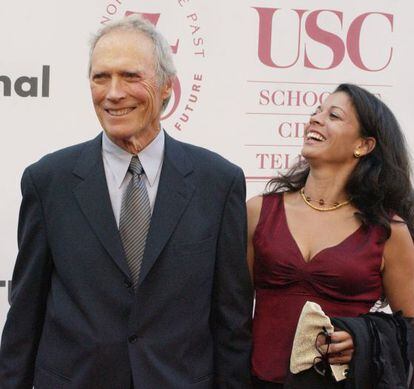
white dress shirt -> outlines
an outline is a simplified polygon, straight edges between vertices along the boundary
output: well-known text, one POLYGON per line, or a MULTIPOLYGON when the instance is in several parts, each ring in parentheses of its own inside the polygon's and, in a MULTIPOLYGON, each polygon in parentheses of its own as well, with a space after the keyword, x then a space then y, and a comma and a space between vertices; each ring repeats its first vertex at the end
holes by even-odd
MULTIPOLYGON (((102 140, 102 154, 107 184, 113 211, 118 227, 119 223, 122 200, 123 195, 133 175, 127 171, 133 155, 123 149, 111 141, 104 131, 103 133, 102 140)), ((161 172, 164 154, 165 136, 162 129, 154 140, 141 151, 137 155, 141 163, 145 173, 142 177, 146 186, 150 202, 151 212, 153 211, 156 196, 161 172)))

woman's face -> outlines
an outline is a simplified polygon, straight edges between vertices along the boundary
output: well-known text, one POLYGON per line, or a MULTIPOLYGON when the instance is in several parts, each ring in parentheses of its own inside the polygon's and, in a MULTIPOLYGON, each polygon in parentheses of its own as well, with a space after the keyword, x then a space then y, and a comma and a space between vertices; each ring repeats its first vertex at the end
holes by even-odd
POLYGON ((302 154, 310 163, 341 164, 356 164, 356 159, 353 154, 362 144, 362 138, 360 135, 359 124, 355 110, 347 94, 343 92, 337 92, 330 95, 311 117, 305 129, 302 154))

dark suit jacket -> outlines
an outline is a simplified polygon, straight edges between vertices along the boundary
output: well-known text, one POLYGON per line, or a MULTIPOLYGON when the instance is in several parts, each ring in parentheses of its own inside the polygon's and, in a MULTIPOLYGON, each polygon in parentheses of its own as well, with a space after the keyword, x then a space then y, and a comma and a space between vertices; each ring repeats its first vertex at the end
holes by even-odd
POLYGON ((9 389, 53 389, 129 389, 132 376, 137 389, 175 388, 179 389, 248 388, 252 293, 245 259, 246 241, 245 186, 242 170, 216 154, 197 147, 179 142, 166 135, 165 155, 137 291, 133 291, 127 264, 113 213, 106 183, 101 151, 101 135, 91 141, 50 154, 25 170, 22 180, 22 202, 19 221, 19 252, 13 276, 11 306, 4 329, 0 353, 0 389, 9 389))

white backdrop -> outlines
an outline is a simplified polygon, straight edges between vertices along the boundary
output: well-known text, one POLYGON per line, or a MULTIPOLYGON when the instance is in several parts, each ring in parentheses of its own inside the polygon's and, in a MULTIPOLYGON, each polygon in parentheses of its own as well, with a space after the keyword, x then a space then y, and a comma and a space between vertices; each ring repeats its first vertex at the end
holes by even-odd
POLYGON ((2 185, 0 208, 0 331, 3 325, 8 307, 8 287, 17 251, 16 234, 20 195, 19 182, 24 167, 51 151, 92 138, 100 131, 91 102, 87 77, 89 35, 110 19, 120 18, 128 12, 146 13, 168 39, 173 48, 181 90, 167 110, 168 117, 162 122, 165 128, 174 137, 213 149, 242 167, 246 174, 249 197, 261 191, 267 179, 293 164, 300 152, 304 124, 323 96, 341 82, 354 82, 378 94, 394 110, 402 125, 411 149, 414 143, 411 121, 413 106, 411 99, 414 83, 412 75, 414 25, 413 20, 414 2, 407 0, 225 0, 158 0, 20 1, 0 0, 0 110, 1 136, 0 173, 2 185))

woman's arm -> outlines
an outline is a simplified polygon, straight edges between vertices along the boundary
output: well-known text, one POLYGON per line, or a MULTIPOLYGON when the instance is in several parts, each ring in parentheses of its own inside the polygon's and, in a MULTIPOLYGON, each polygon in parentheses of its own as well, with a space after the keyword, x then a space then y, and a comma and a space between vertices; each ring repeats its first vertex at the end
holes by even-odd
POLYGON ((253 273, 254 255, 253 238, 257 225, 259 221, 261 208, 262 204, 262 196, 255 196, 247 201, 247 209, 248 227, 247 258, 250 274, 253 281, 253 273))
POLYGON ((402 311, 403 315, 407 317, 414 317, 414 244, 407 226, 403 223, 395 222, 391 224, 391 235, 385 244, 384 253, 383 285, 386 297, 393 312, 402 311))
MULTIPOLYGON (((402 219, 394 217, 398 222, 391 223, 391 235, 385 244, 383 256, 384 256, 382 275, 383 273, 383 285, 386 297, 393 312, 402 311, 403 315, 407 317, 414 317, 414 244, 406 224, 402 223, 402 219)), ((330 364, 347 363, 351 360, 353 352, 353 341, 351 335, 344 331, 336 331, 331 335, 332 343, 329 349, 330 356, 329 360, 330 364)))

